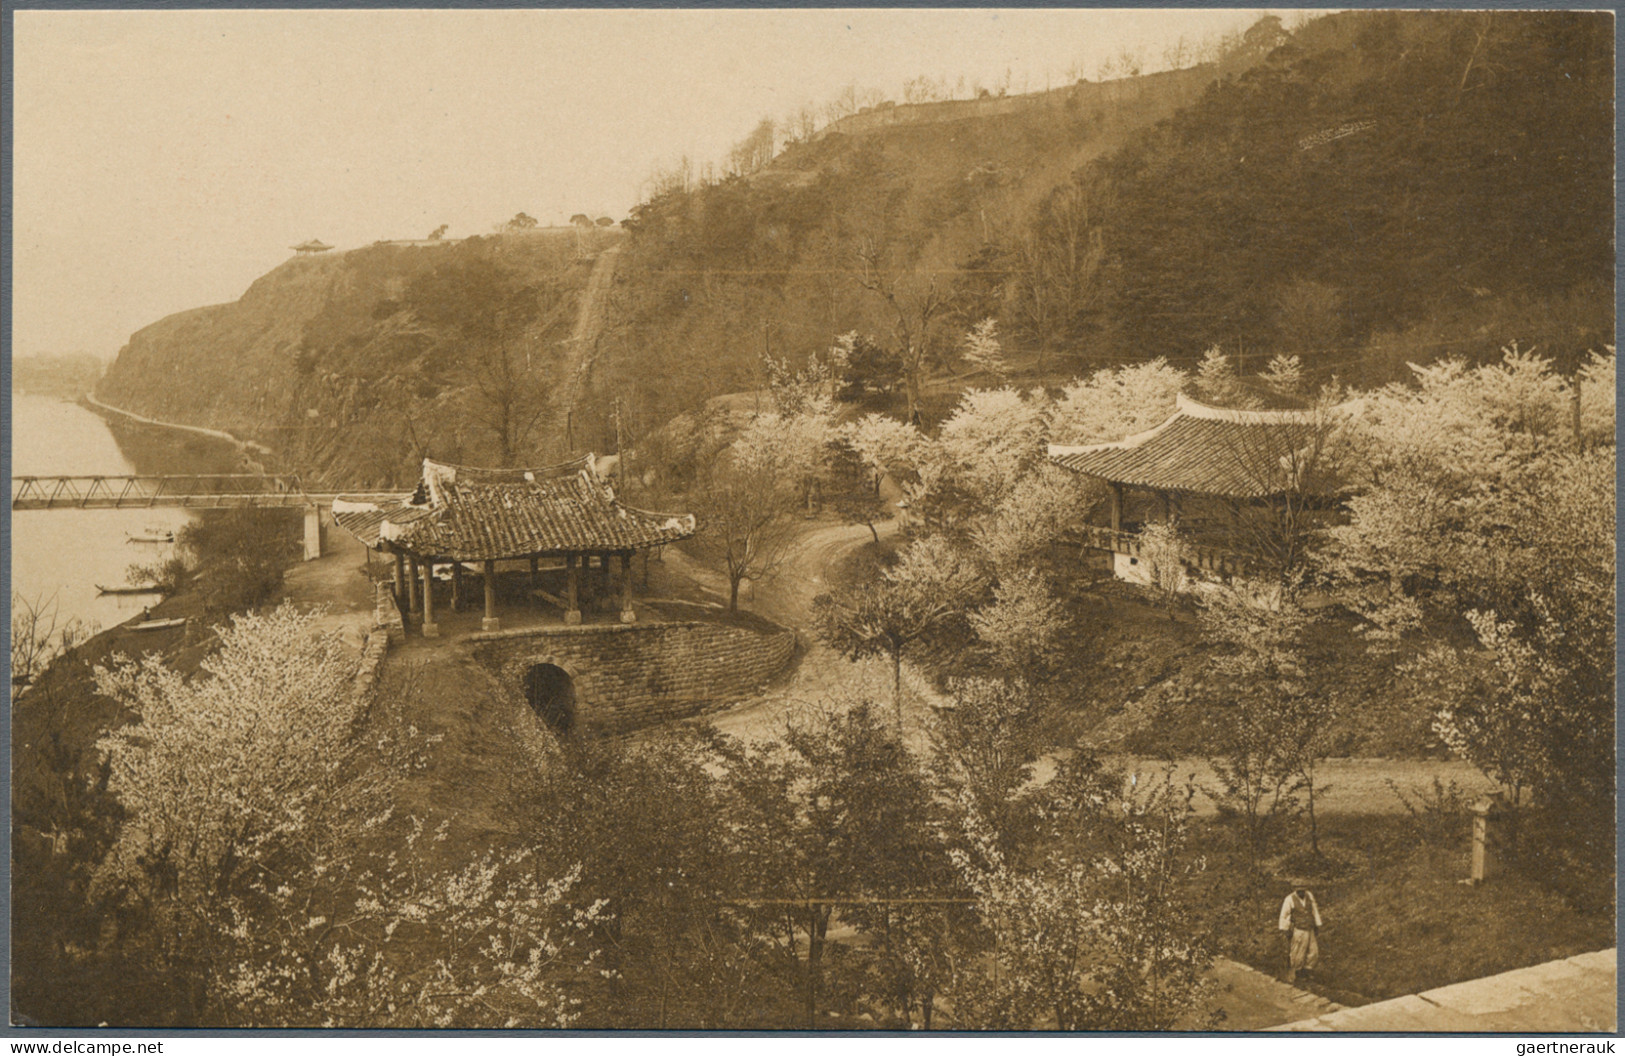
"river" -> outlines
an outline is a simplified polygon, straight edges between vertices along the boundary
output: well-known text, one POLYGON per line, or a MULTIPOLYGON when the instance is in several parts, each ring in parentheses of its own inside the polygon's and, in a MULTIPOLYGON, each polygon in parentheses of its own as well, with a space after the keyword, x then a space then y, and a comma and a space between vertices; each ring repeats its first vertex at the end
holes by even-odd
MULTIPOLYGON (((65 510, 17 512, 11 514, 11 587, 16 605, 43 606, 53 614, 59 628, 75 618, 101 630, 131 618, 159 598, 151 595, 102 595, 96 585, 125 586, 131 564, 152 564, 170 554, 170 545, 131 542, 128 536, 156 529, 175 532, 195 516, 181 509, 65 510)), ((11 449, 13 475, 125 475, 139 473, 229 472, 236 454, 223 442, 150 427, 111 426, 102 417, 74 403, 48 396, 13 392, 11 449)))

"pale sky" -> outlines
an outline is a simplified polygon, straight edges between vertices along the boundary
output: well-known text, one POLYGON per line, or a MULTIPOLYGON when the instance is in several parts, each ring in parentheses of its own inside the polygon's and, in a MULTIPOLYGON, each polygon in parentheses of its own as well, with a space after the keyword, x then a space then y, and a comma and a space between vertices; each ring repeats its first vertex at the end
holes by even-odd
POLYGON ((1261 10, 674 10, 610 11, 15 11, 13 353, 20 356, 84 351, 110 359, 133 331, 177 310, 233 300, 308 237, 350 248, 380 239, 421 237, 444 222, 450 237, 484 233, 521 210, 552 224, 579 212, 623 218, 653 169, 682 155, 716 162, 764 116, 781 118, 808 101, 822 105, 852 82, 900 98, 902 82, 919 74, 994 85, 1010 71, 1012 92, 1062 84, 1070 67, 1094 77, 1102 58, 1141 48, 1154 69, 1168 43, 1247 27, 1261 10))

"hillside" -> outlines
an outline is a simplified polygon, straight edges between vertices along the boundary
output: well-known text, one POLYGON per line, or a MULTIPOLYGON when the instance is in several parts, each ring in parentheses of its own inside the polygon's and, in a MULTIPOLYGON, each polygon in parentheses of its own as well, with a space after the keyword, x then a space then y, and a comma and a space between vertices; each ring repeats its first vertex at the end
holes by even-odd
MULTIPOLYGON (((1188 366, 1217 343, 1254 371, 1275 354, 1300 355, 1322 380, 1333 374, 1368 385, 1405 377, 1404 362, 1445 355, 1492 356, 1511 340, 1558 357, 1561 367, 1613 340, 1611 20, 1603 14, 1351 12, 1315 19, 1288 38, 1261 21, 1249 39, 1273 45, 1247 61, 1049 94, 1041 106, 1002 100, 937 105, 945 119, 975 106, 1004 112, 924 123, 930 107, 876 109, 784 153, 756 175, 660 196, 637 211, 623 269, 623 339, 601 362, 598 415, 612 394, 657 421, 718 393, 758 387, 763 352, 796 361, 855 328, 897 356, 912 342, 924 348, 924 417, 951 404, 966 367, 955 359, 971 323, 992 316, 1022 384, 1053 384, 1097 366, 1168 356, 1188 366)), ((900 384, 890 383, 896 413, 908 406, 900 384)))
POLYGON ((1300 355, 1313 376, 1373 385, 1406 376, 1405 363, 1448 354, 1489 357, 1512 341, 1557 357, 1559 369, 1613 340, 1611 20, 1603 13, 1348 12, 1316 18, 1289 35, 1268 17, 1216 64, 1023 96, 877 108, 839 121, 743 176, 667 186, 612 232, 509 235, 450 244, 390 245, 289 261, 254 284, 239 302, 175 315, 135 334, 97 390, 103 400, 149 415, 230 430, 269 442, 292 467, 352 483, 402 483, 423 453, 458 461, 549 459, 584 450, 614 451, 719 395, 763 387, 765 355, 797 365, 851 330, 872 339, 852 390, 870 407, 937 421, 967 384, 988 384, 959 357, 968 328, 992 317, 1018 385, 1056 385, 1095 367, 1165 356, 1187 368, 1218 343, 1249 373, 1277 354, 1300 355))
POLYGON ((453 461, 505 461, 530 452, 542 420, 552 421, 551 379, 569 372, 573 354, 568 335, 597 250, 615 241, 615 233, 592 232, 586 245, 575 231, 543 231, 435 243, 382 243, 348 252, 295 257, 256 281, 238 301, 172 315, 134 334, 95 391, 104 402, 151 417, 229 430, 271 445, 279 463, 318 478, 354 485, 401 484, 428 452, 453 461))

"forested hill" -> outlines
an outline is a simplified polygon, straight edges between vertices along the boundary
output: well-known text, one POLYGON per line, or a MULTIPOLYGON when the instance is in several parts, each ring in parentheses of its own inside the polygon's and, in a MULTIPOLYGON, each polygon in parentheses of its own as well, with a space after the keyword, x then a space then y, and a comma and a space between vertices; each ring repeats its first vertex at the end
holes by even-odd
MULTIPOLYGON (((1101 203, 1101 236, 1107 248, 1094 303, 1072 320, 1068 337, 1112 355, 1199 351, 1211 342, 1240 351, 1303 353, 1379 347, 1409 358, 1426 355, 1428 342, 1461 341, 1460 352, 1517 338, 1556 353, 1583 351, 1612 339, 1613 20, 1606 13, 1373 13, 1337 15, 1310 23, 1262 65, 1082 175, 1089 195, 1101 203)), ((1397 356, 1373 356, 1375 373, 1397 356)))
POLYGON ((1613 22, 1606 12, 1347 12, 1316 18, 1288 34, 1273 17, 1262 21, 1214 64, 1014 98, 872 112, 786 146, 718 181, 675 176, 627 218, 618 253, 602 256, 614 232, 516 233, 433 246, 389 245, 288 262, 258 281, 239 303, 174 315, 136 334, 97 390, 104 400, 149 415, 230 430, 270 442, 293 468, 355 483, 403 482, 425 452, 457 461, 538 461, 635 442, 716 395, 762 387, 767 356, 795 366, 851 330, 860 334, 853 392, 873 406, 933 420, 966 385, 992 383, 962 359, 967 330, 991 318, 1017 384, 1057 384, 1093 367, 1165 356, 1186 367, 1217 343, 1248 372, 1278 353, 1299 355, 1312 373, 1371 385, 1404 375, 1404 363, 1448 353, 1488 357, 1513 340, 1560 359, 1613 342, 1613 22))
POLYGON ((639 209, 623 267, 625 338, 596 374, 601 388, 660 417, 703 396, 755 385, 762 351, 796 360, 855 328, 896 352, 920 340, 938 384, 924 384, 925 412, 950 404, 964 333, 975 321, 991 316, 1026 382, 1054 382, 1096 365, 1168 356, 1192 361, 1217 342, 1249 369, 1276 353, 1301 354, 1306 365, 1369 385, 1403 375, 1405 362, 1443 354, 1490 355, 1512 340, 1562 357, 1612 342, 1612 19, 1605 13, 1350 12, 1315 19, 1217 82, 1197 69, 1182 82, 1121 81, 1112 105, 1053 109, 828 138, 786 151, 756 175, 664 194, 639 209))

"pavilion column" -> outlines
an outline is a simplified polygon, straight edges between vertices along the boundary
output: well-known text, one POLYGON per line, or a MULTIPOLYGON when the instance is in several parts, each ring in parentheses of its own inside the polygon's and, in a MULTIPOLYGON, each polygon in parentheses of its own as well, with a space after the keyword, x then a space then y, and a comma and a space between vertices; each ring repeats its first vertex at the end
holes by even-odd
POLYGON ((534 591, 539 588, 538 556, 532 554, 529 558, 529 575, 530 589, 534 591))
POLYGON ((496 578, 495 561, 488 559, 483 563, 484 583, 484 617, 482 621, 482 631, 495 631, 500 629, 501 625, 496 612, 496 578))
POLYGON ((620 623, 629 624, 635 622, 636 617, 632 605, 632 594, 631 551, 620 553, 621 577, 621 602, 620 623))
POLYGON ((393 594, 398 607, 406 602, 405 593, 406 587, 404 565, 404 556, 397 551, 393 555, 392 582, 393 594))
POLYGON ((1112 531, 1119 533, 1122 529, 1122 521, 1124 509, 1124 490, 1122 484, 1109 484, 1110 502, 1110 524, 1112 531))
POLYGON ((567 586, 566 597, 567 605, 564 618, 566 624, 572 625, 581 624, 581 614, 578 601, 579 585, 578 555, 583 562, 586 556, 573 553, 566 553, 567 586))
POLYGON ((421 611, 420 596, 421 592, 420 573, 420 564, 414 555, 409 562, 410 573, 407 584, 408 592, 408 604, 410 615, 417 616, 421 611))
POLYGON ((463 607, 462 572, 462 561, 453 561, 452 566, 452 592, 451 607, 453 612, 461 612, 463 607))
POLYGON ((439 626, 434 622, 433 609, 433 579, 434 561, 425 561, 423 565, 423 613, 422 633, 425 638, 439 637, 439 626))
POLYGON ((611 564, 611 554, 603 551, 599 556, 601 580, 598 595, 606 600, 613 598, 613 590, 611 564))

